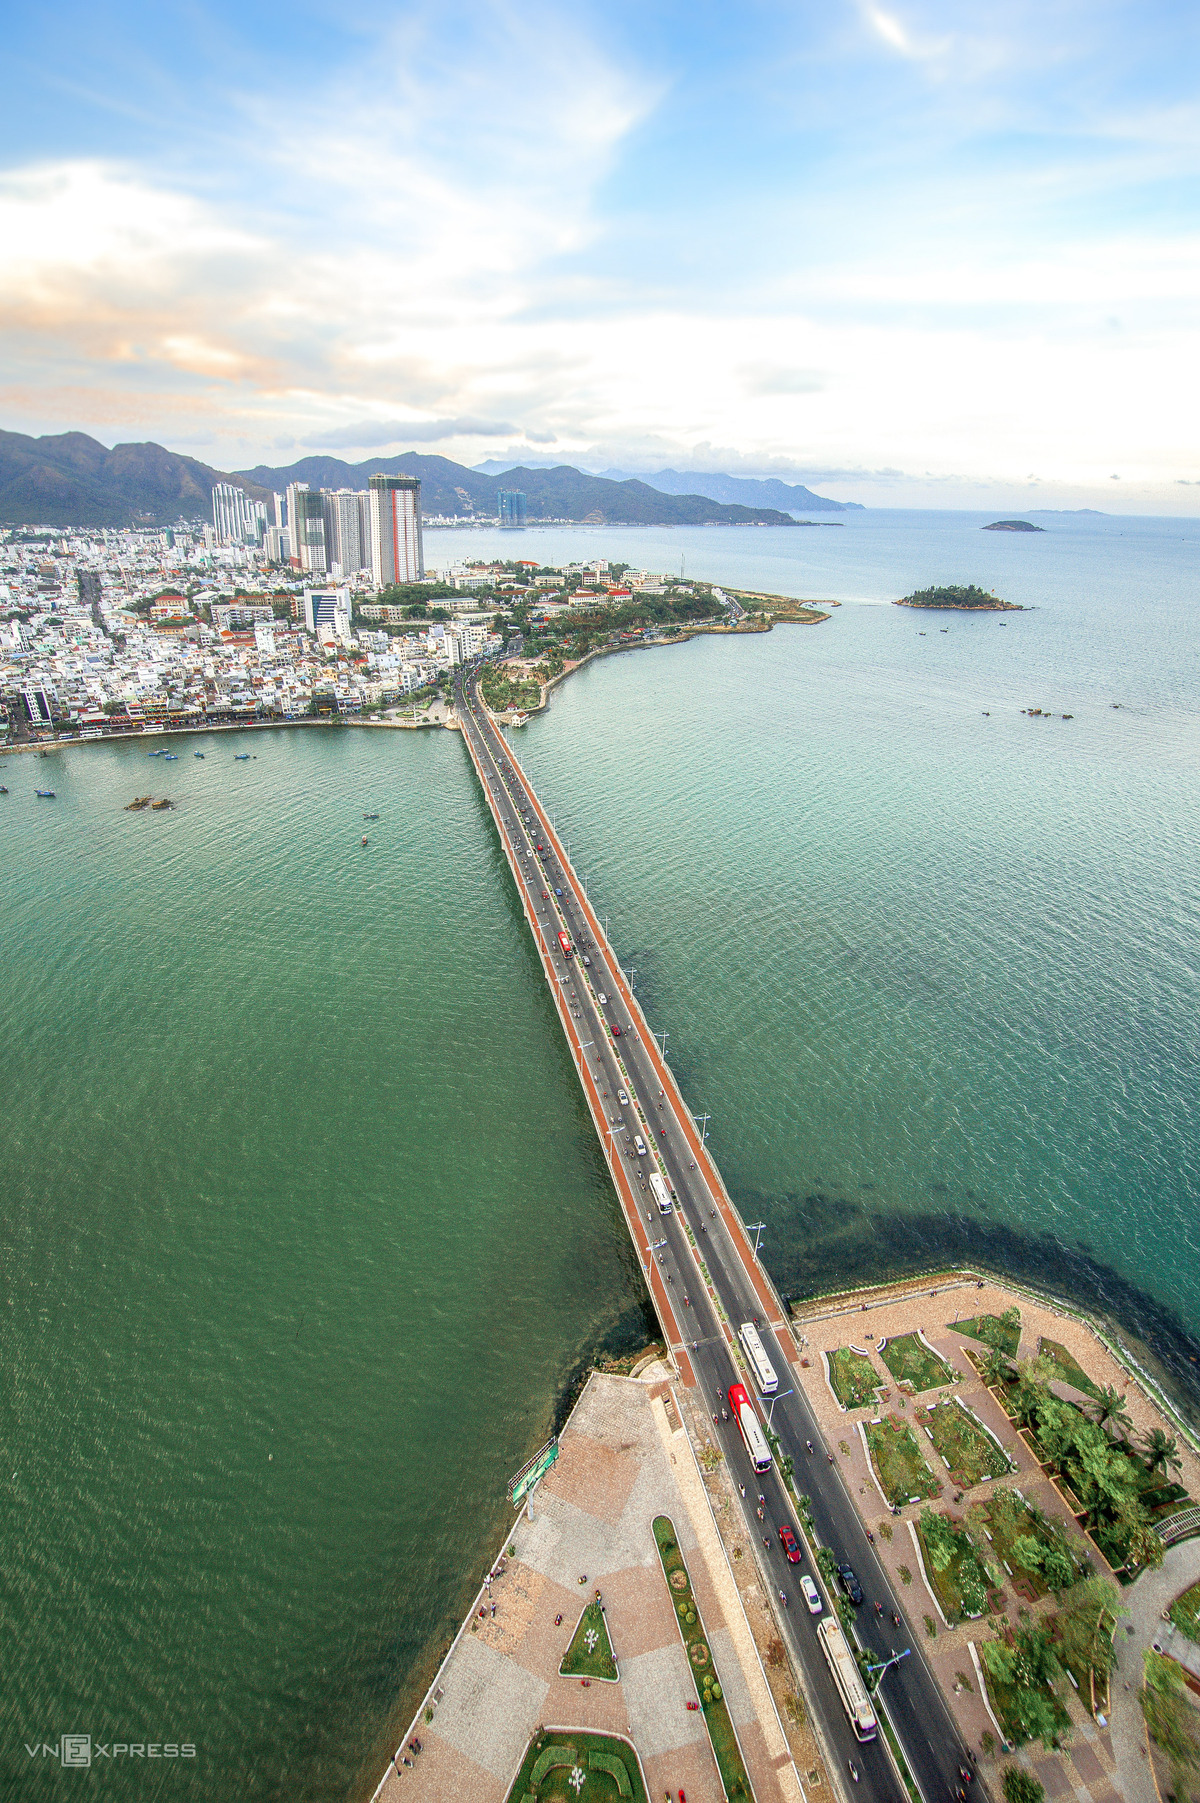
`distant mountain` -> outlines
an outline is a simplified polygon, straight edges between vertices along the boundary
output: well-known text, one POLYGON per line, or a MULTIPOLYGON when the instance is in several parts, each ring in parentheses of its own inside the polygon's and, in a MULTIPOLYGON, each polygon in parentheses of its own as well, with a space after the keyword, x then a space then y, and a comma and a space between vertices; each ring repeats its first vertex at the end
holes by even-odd
POLYGON ((238 479, 248 485, 280 491, 291 481, 306 481, 314 486, 363 488, 372 473, 409 474, 422 479, 422 509, 429 514, 477 514, 493 518, 498 510, 497 495, 501 488, 517 488, 527 495, 529 517, 605 523, 668 524, 794 524, 790 513, 766 506, 731 504, 692 492, 670 494, 639 479, 612 480, 587 474, 567 465, 548 467, 509 466, 501 475, 464 467, 440 456, 412 453, 390 458, 373 458, 353 466, 331 456, 311 456, 281 470, 261 466, 238 473, 238 479))
MULTIPOLYGON (((861 503, 841 502, 820 496, 802 485, 789 485, 776 478, 738 478, 723 474, 665 469, 656 473, 643 476, 641 480, 669 495, 698 494, 726 503, 738 503, 752 507, 771 507, 791 513, 808 513, 819 511, 863 510, 861 503)), ((603 472, 611 480, 626 480, 626 473, 615 470, 603 472)))
POLYGON ((180 517, 210 512, 212 484, 229 478, 192 458, 173 453, 154 443, 120 444, 110 450, 82 432, 36 438, 0 430, 0 523, 17 524, 122 526, 134 523, 169 524, 180 517))
POLYGON ((693 492, 671 494, 638 479, 613 480, 589 475, 567 465, 548 468, 511 467, 502 477, 466 468, 443 457, 417 453, 350 464, 331 456, 311 456, 285 468, 262 467, 229 474, 151 443, 116 445, 111 451, 82 432, 35 438, 0 430, 0 523, 74 526, 168 525, 180 517, 209 516, 212 488, 216 482, 233 481, 262 501, 297 480, 318 487, 362 489, 373 472, 420 476, 425 513, 496 517, 500 487, 518 487, 527 494, 529 516, 601 523, 671 524, 795 524, 790 513, 762 505, 731 504, 693 492))

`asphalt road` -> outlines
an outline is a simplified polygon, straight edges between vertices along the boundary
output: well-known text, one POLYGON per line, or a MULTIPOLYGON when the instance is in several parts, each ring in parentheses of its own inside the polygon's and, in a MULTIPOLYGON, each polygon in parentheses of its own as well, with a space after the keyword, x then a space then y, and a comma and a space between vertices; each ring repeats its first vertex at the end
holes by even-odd
POLYGON ((745 1531, 758 1542, 773 1588, 788 1600, 775 1612, 803 1681, 830 1764, 846 1794, 867 1803, 906 1803, 882 1741, 858 1743, 840 1702, 796 1580, 810 1565, 788 1565, 777 1537, 780 1523, 799 1524, 778 1468, 756 1476, 734 1422, 719 1419, 729 1384, 741 1379, 679 1217, 689 1223, 727 1317, 734 1327, 754 1319, 783 1389, 793 1389, 775 1402, 771 1425, 794 1462, 797 1488, 809 1495, 817 1538, 855 1568, 867 1599, 858 1613, 859 1640, 880 1661, 907 1647, 912 1651, 884 1676, 880 1693, 925 1803, 952 1803, 960 1786, 959 1767, 971 1765, 954 1721, 887 1579, 801 1389, 792 1386, 793 1366, 770 1329, 742 1247, 734 1241, 669 1088, 661 1083, 638 1020, 627 1008, 611 951, 598 942, 552 836, 545 831, 532 791, 476 692, 476 672, 468 666, 457 683, 460 716, 485 772, 495 811, 502 821, 587 1058, 603 1095, 612 1145, 643 1194, 648 1232, 681 1329, 673 1340, 686 1354, 714 1421, 712 1431, 739 1486, 745 1481, 745 1531), (653 1145, 678 1203, 670 1217, 660 1217, 645 1182, 654 1164, 636 1154, 634 1135, 653 1145), (555 936, 564 928, 590 967, 562 956, 555 936), (756 1515, 760 1492, 765 1497, 763 1522, 756 1515), (856 1785, 848 1776, 851 1761, 860 1775, 856 1785))

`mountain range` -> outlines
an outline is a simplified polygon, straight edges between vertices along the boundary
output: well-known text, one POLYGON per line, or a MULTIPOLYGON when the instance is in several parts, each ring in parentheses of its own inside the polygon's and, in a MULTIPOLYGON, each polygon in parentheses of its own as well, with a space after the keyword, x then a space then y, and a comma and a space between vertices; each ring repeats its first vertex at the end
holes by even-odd
MULTIPOLYGON (((739 504, 753 508, 768 507, 796 514, 856 510, 862 510, 862 503, 837 501, 817 494, 802 484, 787 484, 776 478, 743 478, 715 472, 681 471, 669 468, 650 474, 608 469, 599 473, 601 478, 619 482, 638 480, 669 495, 700 495, 722 503, 739 504)), ((479 472, 497 476, 511 472, 511 466, 499 460, 489 460, 473 467, 479 472)))
POLYGON ((440 456, 414 453, 350 464, 331 456, 311 456, 285 467, 265 467, 227 473, 153 443, 119 444, 110 450, 82 432, 35 437, 0 430, 0 523, 75 526, 169 525, 179 519, 210 515, 213 484, 231 480, 263 502, 295 480, 322 487, 362 489, 373 472, 420 476, 424 513, 496 518, 500 488, 519 488, 527 495, 529 516, 585 522, 659 525, 736 524, 794 525, 793 512, 760 503, 728 502, 696 492, 669 493, 638 478, 593 476, 566 465, 549 468, 509 468, 502 476, 471 469, 440 456))

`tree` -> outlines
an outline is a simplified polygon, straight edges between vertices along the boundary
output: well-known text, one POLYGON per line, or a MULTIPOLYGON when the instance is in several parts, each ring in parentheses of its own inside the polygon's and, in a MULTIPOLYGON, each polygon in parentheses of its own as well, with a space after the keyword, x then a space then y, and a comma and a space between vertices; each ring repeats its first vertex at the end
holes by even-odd
POLYGON ((1003 1785, 1006 1803, 1043 1803, 1044 1795, 1044 1788, 1041 1782, 1029 1772, 1019 1767, 1010 1765, 1004 1770, 1003 1785))
POLYGON ((1126 1397, 1118 1393, 1114 1386, 1106 1385, 1091 1409, 1092 1418, 1106 1433, 1111 1434, 1115 1430, 1126 1435, 1132 1432, 1132 1422, 1125 1410, 1126 1397))
POLYGON ((1013 1374, 1011 1362, 998 1347, 990 1346, 982 1359, 981 1370, 984 1382, 990 1387, 997 1388, 1010 1381, 1013 1374))
POLYGON ((1116 1588, 1106 1579, 1095 1576, 1081 1580, 1066 1591, 1058 1614, 1057 1627, 1065 1661, 1079 1669, 1088 1668, 1105 1675, 1112 1670, 1116 1662, 1112 1641, 1112 1629, 1120 1610, 1116 1588))
POLYGON ((1175 1438, 1169 1435, 1160 1428, 1156 1428, 1142 1438, 1141 1447, 1150 1473, 1161 1471, 1165 1479, 1169 1468, 1182 1469, 1175 1438))

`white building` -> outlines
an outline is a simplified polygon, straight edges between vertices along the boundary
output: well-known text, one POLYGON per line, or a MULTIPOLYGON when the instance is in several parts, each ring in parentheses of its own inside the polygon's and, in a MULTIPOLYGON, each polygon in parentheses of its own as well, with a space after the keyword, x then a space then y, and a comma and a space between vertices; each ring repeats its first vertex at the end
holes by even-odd
POLYGON ((369 477, 371 523, 370 534, 371 566, 376 589, 380 590, 392 584, 422 581, 424 573, 420 500, 420 479, 412 477, 377 474, 369 477))
POLYGON ((261 545, 267 527, 266 511, 262 504, 254 500, 240 487, 227 483, 216 483, 212 491, 212 503, 214 534, 217 543, 223 546, 261 545))
POLYGON ((307 630, 322 637, 322 628, 327 628, 335 638, 346 644, 352 643, 351 622, 352 609, 350 591, 347 586, 319 589, 304 588, 304 614, 307 630))

